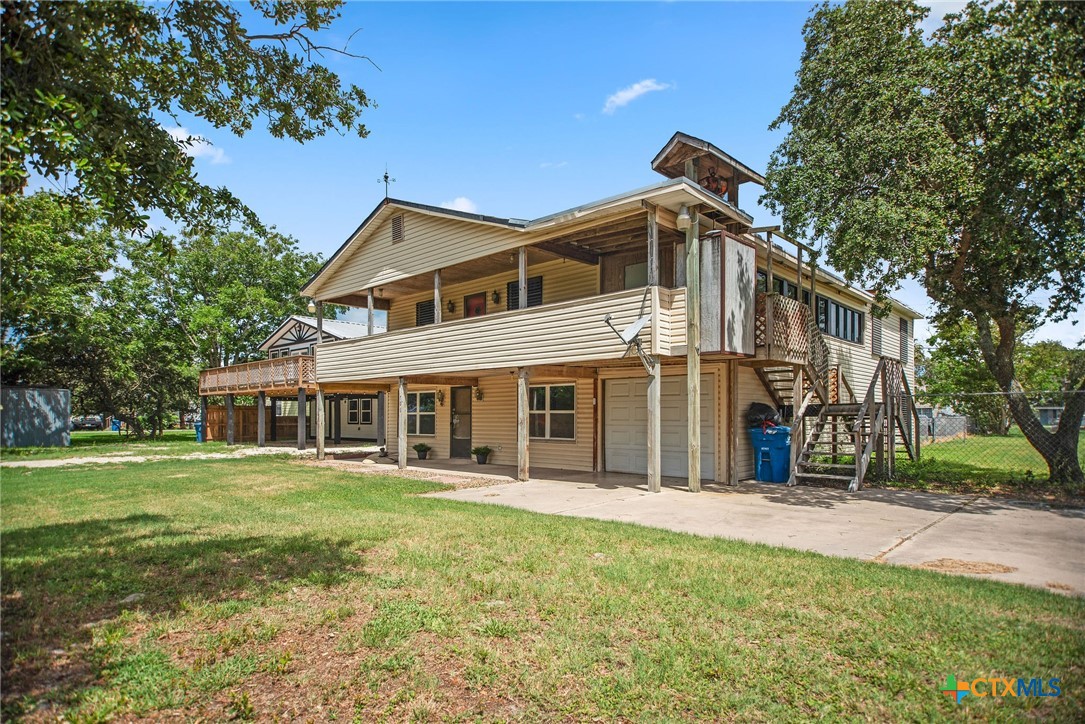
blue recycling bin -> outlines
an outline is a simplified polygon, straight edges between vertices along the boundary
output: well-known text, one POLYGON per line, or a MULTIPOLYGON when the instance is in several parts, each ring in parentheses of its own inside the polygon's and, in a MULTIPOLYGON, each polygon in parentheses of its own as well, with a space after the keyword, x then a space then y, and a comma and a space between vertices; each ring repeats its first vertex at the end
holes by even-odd
POLYGON ((111 423, 111 431, 116 432, 120 432, 120 428, 121 422, 117 419, 113 419, 111 423))
POLYGON ((194 422, 194 427, 196 434, 196 440, 199 444, 204 442, 204 424, 202 421, 194 422))
POLYGON ((790 466, 791 428, 783 426, 750 428, 749 432, 754 453, 756 480, 763 482, 786 483, 790 475, 790 466))

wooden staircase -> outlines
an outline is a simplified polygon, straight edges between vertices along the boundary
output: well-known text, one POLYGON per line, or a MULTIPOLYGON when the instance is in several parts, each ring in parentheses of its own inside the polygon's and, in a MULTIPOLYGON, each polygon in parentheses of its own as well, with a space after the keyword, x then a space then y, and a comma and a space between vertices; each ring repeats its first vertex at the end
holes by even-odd
POLYGON ((760 326, 754 329, 758 347, 756 373, 777 407, 791 420, 792 436, 790 486, 799 483, 838 485, 846 483, 850 492, 859 490, 875 456, 879 477, 892 477, 898 452, 916 460, 919 454, 919 420, 913 396, 899 360, 881 357, 862 400, 857 400, 843 372, 829 365, 827 344, 808 307, 780 294, 759 294, 757 319, 760 326))
POLYGON ((838 485, 846 483, 851 493, 860 489, 875 455, 878 476, 893 478, 896 454, 904 454, 913 460, 918 458, 918 416, 907 380, 899 360, 882 357, 879 362, 862 403, 835 401, 810 412, 792 423, 793 455, 793 470, 789 486, 800 482, 825 485, 838 485), (803 440, 796 454, 794 442, 803 440))

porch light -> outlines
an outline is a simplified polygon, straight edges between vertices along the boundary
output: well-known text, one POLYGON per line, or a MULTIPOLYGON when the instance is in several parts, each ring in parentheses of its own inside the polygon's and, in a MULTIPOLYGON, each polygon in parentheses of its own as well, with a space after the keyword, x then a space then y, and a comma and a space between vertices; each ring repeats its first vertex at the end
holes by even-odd
POLYGON ((476 401, 483 401, 484 397, 481 387, 474 387, 473 392, 474 390, 474 397, 476 401))
POLYGON ((679 230, 684 230, 689 229, 692 224, 692 220, 687 207, 684 203, 680 208, 679 213, 676 219, 676 225, 679 230))
POLYGON ((455 311, 455 305, 454 301, 450 300, 447 304, 446 306, 449 313, 451 313, 455 311))
POLYGON ((436 392, 436 399, 439 405, 443 406, 445 401, 445 394, 443 390, 439 389, 436 392))
POLYGON ((500 296, 499 291, 495 290, 492 293, 492 300, 495 305, 500 303, 500 296))
POLYGON ((308 304, 307 309, 310 314, 315 314, 317 309, 314 300, 310 299, 308 304))

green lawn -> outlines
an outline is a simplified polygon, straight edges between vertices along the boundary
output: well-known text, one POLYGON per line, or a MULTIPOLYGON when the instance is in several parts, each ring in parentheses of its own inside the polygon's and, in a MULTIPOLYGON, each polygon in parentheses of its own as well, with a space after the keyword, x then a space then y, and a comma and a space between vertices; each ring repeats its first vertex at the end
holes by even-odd
POLYGON ((280 458, 166 461, 125 466, 3 470, 3 688, 5 720, 27 712, 35 719, 99 720, 153 714, 210 720, 294 718, 321 720, 713 720, 791 721, 812 719, 925 720, 964 715, 993 720, 1085 718, 1085 601, 1022 587, 636 527, 419 497, 435 485, 390 477, 362 476, 280 458), (992 676, 1061 678, 1060 698, 976 698, 955 704, 936 691, 949 673, 961 679, 992 676))
POLYGON ((71 436, 71 446, 66 448, 48 447, 12 448, 0 450, 0 457, 7 459, 18 458, 52 459, 88 456, 129 454, 134 455, 182 455, 199 452, 225 452, 227 448, 224 442, 213 441, 202 444, 196 442, 194 429, 164 431, 163 438, 138 440, 123 433, 107 431, 72 431, 71 436))
MULTIPOLYGON (((1030 498, 1047 498, 1060 501, 1081 502, 1085 497, 1085 490, 1049 485, 1047 479, 1048 469, 1043 459, 1029 443, 1017 427, 1013 427, 1007 436, 972 436, 962 439, 922 445, 919 463, 914 463, 898 455, 897 470, 899 480, 889 484, 895 487, 948 490, 958 492, 997 493, 1030 498)), ((1079 438, 1078 453, 1081 463, 1085 467, 1085 430, 1079 438)))

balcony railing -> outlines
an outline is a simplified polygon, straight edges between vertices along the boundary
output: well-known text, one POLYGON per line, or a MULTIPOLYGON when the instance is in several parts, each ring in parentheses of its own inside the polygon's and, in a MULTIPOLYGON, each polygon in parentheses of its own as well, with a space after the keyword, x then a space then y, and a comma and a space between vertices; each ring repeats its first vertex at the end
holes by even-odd
POLYGON ((299 388, 315 389, 315 364, 313 356, 301 355, 259 361, 203 370, 200 374, 199 391, 200 395, 233 394, 250 394, 260 391, 286 393, 296 393, 299 388))
POLYGON ((755 323, 755 342, 757 357, 802 365, 810 363, 822 379, 828 374, 828 348, 808 306, 783 295, 758 293, 756 302, 755 323))
POLYGON ((565 364, 622 358, 627 347, 603 321, 607 315, 620 331, 642 316, 652 314, 652 320, 639 335, 646 350, 659 355, 684 354, 686 342, 685 323, 685 290, 647 287, 431 325, 318 345, 316 357, 317 375, 321 384, 479 371, 537 365, 565 364))

